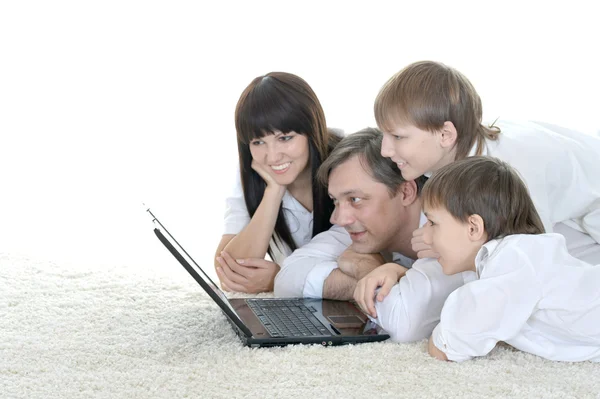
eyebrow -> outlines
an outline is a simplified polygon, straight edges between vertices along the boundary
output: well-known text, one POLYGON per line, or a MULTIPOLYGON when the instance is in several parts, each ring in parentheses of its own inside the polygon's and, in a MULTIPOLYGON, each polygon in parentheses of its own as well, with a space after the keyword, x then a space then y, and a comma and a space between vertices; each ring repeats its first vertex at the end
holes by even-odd
MULTIPOLYGON (((359 196, 366 197, 366 194, 364 193, 360 190, 352 189, 353 190, 348 190, 341 193, 340 193, 339 197, 345 197, 354 195, 355 196, 359 196)), ((335 196, 331 193, 329 193, 330 196, 335 198, 335 196)))

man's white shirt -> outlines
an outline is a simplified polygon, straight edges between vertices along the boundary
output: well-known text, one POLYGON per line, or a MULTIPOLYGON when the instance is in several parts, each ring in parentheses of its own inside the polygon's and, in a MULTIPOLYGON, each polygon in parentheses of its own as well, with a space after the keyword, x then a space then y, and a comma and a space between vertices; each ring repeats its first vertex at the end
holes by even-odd
MULTIPOLYGON (((386 330, 394 341, 407 342, 429 337, 434 327, 438 324, 441 310, 448 295, 466 282, 476 279, 475 272, 466 272, 451 276, 444 275, 438 262, 433 259, 420 259, 415 262, 395 252, 393 259, 404 265, 413 264, 406 274, 383 301, 376 303, 378 318, 373 320, 386 330)), ((275 280, 275 297, 322 297, 323 284, 329 275, 337 266, 337 258, 351 245, 351 238, 344 228, 334 225, 331 229, 314 237, 310 243, 298 249, 284 261, 282 267, 275 280)), ((422 223, 426 219, 422 215, 422 223)))

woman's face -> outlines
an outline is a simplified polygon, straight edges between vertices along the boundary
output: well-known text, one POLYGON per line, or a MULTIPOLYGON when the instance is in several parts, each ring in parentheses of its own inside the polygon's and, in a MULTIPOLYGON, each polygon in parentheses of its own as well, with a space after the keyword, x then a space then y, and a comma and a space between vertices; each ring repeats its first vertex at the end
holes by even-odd
POLYGON ((251 154, 254 161, 262 166, 277 183, 277 184, 285 186, 292 184, 307 168, 309 160, 309 144, 306 136, 292 131, 285 133, 278 131, 274 131, 273 134, 268 134, 261 138, 256 138, 250 141, 249 145, 251 154))

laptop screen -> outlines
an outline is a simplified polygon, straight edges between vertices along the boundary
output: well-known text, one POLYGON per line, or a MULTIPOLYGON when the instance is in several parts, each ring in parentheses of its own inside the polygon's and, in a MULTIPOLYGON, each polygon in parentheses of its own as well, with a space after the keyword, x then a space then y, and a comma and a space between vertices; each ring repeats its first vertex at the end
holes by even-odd
POLYGON ((150 209, 147 209, 148 214, 149 213, 156 228, 163 233, 162 235, 167 239, 180 255, 194 270, 206 284, 220 299, 223 304, 225 304, 237 317, 237 313, 230 304, 226 296, 223 292, 212 280, 198 265, 191 257, 152 213, 150 209))

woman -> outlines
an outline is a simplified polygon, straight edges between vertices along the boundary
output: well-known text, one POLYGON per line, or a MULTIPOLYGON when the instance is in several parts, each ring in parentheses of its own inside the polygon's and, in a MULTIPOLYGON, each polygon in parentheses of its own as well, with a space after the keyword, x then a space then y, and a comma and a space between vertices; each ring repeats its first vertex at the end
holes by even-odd
POLYGON ((279 263, 295 249, 305 244, 315 235, 331 227, 329 219, 334 207, 325 187, 319 185, 314 179, 317 169, 340 139, 338 134, 327 128, 324 113, 319 101, 312 89, 303 79, 290 73, 272 72, 254 79, 241 95, 236 107, 235 116, 240 167, 239 179, 236 183, 233 195, 227 198, 224 234, 217 248, 215 267, 223 288, 227 290, 254 293, 272 290, 274 278, 279 269, 279 263), (267 252, 273 261, 264 260, 267 252))

